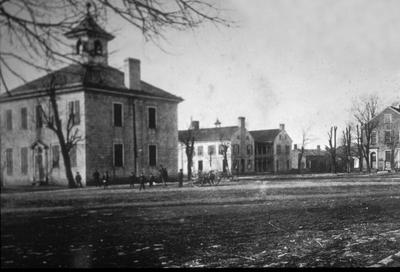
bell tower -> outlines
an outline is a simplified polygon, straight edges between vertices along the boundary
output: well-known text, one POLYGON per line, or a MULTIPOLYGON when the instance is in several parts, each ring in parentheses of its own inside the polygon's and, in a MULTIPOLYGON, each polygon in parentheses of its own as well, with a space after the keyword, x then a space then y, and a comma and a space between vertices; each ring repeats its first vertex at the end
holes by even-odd
POLYGON ((79 62, 87 64, 99 64, 108 65, 108 42, 115 38, 114 36, 107 32, 96 23, 96 21, 91 14, 90 11, 91 4, 89 3, 85 6, 87 6, 87 12, 83 20, 76 26, 68 32, 63 35, 70 39, 75 40, 75 44, 73 48, 73 52, 79 62))

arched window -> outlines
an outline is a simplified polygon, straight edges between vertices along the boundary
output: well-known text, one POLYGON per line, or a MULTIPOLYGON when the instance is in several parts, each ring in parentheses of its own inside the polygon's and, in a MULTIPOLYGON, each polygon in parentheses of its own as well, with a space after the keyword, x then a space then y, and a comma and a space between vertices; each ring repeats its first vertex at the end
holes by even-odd
POLYGON ((76 54, 79 55, 81 51, 82 47, 81 49, 82 45, 82 42, 80 38, 77 42, 76 47, 76 54))
POLYGON ((94 43, 94 51, 96 55, 102 55, 102 45, 100 41, 98 40, 97 39, 94 43))

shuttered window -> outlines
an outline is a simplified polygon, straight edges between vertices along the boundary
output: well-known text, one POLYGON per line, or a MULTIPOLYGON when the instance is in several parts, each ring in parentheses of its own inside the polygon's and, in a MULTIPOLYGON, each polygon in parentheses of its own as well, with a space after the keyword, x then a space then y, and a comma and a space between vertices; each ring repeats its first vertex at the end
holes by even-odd
POLYGON ((156 166, 156 155, 157 151, 156 149, 156 145, 149 145, 149 165, 152 166, 156 166))
POLYGON ((117 127, 122 127, 123 112, 122 111, 122 104, 118 103, 113 103, 113 118, 114 126, 117 127))
POLYGON ((123 145, 121 144, 114 144, 114 166, 117 167, 123 167, 123 145))
POLYGON ((28 148, 26 147, 22 148, 21 149, 21 173, 24 175, 26 175, 28 171, 28 148))

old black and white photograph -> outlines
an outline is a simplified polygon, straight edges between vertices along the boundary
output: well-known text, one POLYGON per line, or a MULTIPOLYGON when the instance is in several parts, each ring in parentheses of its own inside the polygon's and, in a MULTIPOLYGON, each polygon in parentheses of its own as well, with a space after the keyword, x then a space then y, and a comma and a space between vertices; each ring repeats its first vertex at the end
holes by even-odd
POLYGON ((399 268, 400 262, 400 0, 0 0, 0 130, 1 268, 282 268, 399 268))

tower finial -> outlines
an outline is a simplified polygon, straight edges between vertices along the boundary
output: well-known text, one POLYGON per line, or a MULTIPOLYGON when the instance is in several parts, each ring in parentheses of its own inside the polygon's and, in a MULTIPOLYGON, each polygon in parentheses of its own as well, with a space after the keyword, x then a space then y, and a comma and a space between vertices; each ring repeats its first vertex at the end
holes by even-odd
POLYGON ((90 14, 91 3, 89 2, 87 2, 86 5, 87 10, 87 14, 90 14))

